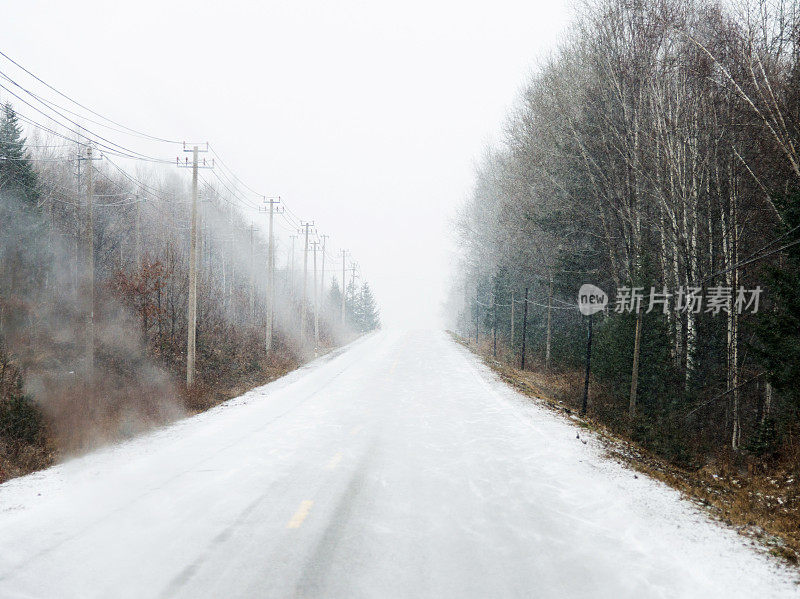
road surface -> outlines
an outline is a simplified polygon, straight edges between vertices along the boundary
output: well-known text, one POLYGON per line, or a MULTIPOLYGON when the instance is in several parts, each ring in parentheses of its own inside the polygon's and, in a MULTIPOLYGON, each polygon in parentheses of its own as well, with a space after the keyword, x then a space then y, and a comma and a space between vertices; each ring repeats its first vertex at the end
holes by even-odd
POLYGON ((504 597, 797 597, 800 593, 793 574, 750 547, 733 532, 711 522, 675 492, 604 458, 599 442, 576 440, 576 426, 507 388, 463 348, 440 332, 388 332, 378 333, 213 410, 145 436, 0 486, 0 597, 82 598, 315 597, 499 598, 504 597))

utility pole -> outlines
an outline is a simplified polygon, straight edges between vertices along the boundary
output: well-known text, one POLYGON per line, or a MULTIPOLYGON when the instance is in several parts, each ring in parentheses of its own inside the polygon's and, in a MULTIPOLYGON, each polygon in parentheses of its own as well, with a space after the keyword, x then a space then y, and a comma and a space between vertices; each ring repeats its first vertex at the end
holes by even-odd
POLYGON ((94 279, 94 243, 93 220, 93 201, 94 189, 92 161, 92 148, 87 146, 86 191, 86 228, 85 232, 86 287, 87 316, 86 329, 86 359, 87 365, 86 372, 88 381, 92 382, 94 370, 94 302, 95 298, 94 279))
POLYGON ((289 289, 291 297, 294 298, 294 280, 295 258, 295 241, 299 235, 295 234, 291 234, 290 236, 292 243, 291 247, 290 270, 290 274, 289 289))
POLYGON ((476 287, 475 298, 475 314, 476 346, 477 348, 479 341, 479 320, 480 310, 479 306, 480 306, 478 298, 478 291, 476 287))
POLYGON ((351 263, 349 270, 351 274, 351 286, 353 287, 354 291, 354 296, 355 294, 355 282, 356 274, 358 270, 358 264, 356 263, 351 263))
MULTIPOLYGON (((194 384, 196 348, 197 300, 197 282, 198 260, 197 248, 198 234, 198 171, 200 167, 198 158, 199 148, 196 144, 189 150, 184 142, 184 152, 192 152, 192 197, 190 237, 189 276, 189 293, 187 313, 188 328, 187 343, 187 356, 186 379, 187 388, 194 384)), ((188 159, 181 165, 180 160, 176 159, 178 167, 189 168, 188 159)))
POLYGON ((308 267, 308 256, 309 234, 309 229, 313 226, 313 222, 300 223, 304 230, 305 241, 304 245, 303 276, 301 311, 300 341, 302 345, 305 341, 307 309, 307 289, 308 267))
POLYGON ((267 303, 265 334, 265 348, 267 352, 271 351, 273 340, 275 288, 274 283, 274 272, 275 268, 274 247, 273 216, 275 211, 275 204, 280 203, 280 198, 265 198, 263 202, 269 205, 269 209, 268 256, 267 260, 268 264, 267 285, 266 299, 267 303))
MULTIPOLYGON (((52 197, 48 203, 49 222, 48 233, 48 248, 52 255, 55 255, 55 201, 52 197)), ((54 274, 50 271, 48 271, 46 282, 46 287, 48 292, 49 300, 54 303, 56 299, 56 287, 54 274)), ((0 322, 0 331, 2 331, 2 322, 0 322)))
MULTIPOLYGON (((287 246, 287 259, 286 266, 284 270, 284 287, 288 297, 292 297, 291 288, 291 276, 292 248, 287 246)), ((292 235, 292 243, 293 245, 294 240, 292 235)))
MULTIPOLYGON (((354 299, 355 301, 356 294, 355 281, 357 273, 358 267, 357 263, 351 261, 351 266, 347 269, 350 273, 351 277, 350 285, 353 289, 354 295, 354 299)), ((356 324, 358 323, 353 323, 356 324)))
POLYGON ((494 292, 492 300, 493 322, 493 356, 496 357, 497 355, 497 314, 496 295, 494 292))
POLYGON ((470 332, 469 331, 470 326, 469 311, 469 298, 468 283, 465 277, 463 284, 464 297, 463 322, 464 323, 463 334, 467 339, 469 341, 470 332))
MULTIPOLYGON (((352 262, 349 269, 351 276, 351 288, 352 286, 354 297, 353 295, 354 302, 356 299, 356 295, 357 291, 356 288, 355 281, 358 275, 358 263, 352 262)), ((355 305, 353 309, 355 313, 355 305)), ((356 321, 354 324, 358 324, 356 321)))
POLYGON ((586 366, 584 387, 584 391, 581 406, 580 415, 585 416, 587 411, 590 368, 592 337, 592 326, 593 316, 591 313, 588 317, 587 351, 586 354, 586 366))
POLYGON ((324 297, 324 291, 325 287, 324 285, 325 269, 326 247, 326 241, 329 235, 319 235, 322 240, 322 259, 320 280, 319 289, 319 296, 320 306, 321 308, 324 297))
POLYGON ((547 320, 546 343, 546 356, 545 362, 546 370, 550 370, 551 352, 551 341, 552 337, 551 333, 552 313, 553 283, 552 273, 549 277, 549 284, 548 301, 547 320))
POLYGON ((511 311, 510 320, 510 346, 512 349, 512 355, 513 353, 514 342, 515 314, 515 306, 514 289, 511 292, 511 300, 510 313, 511 311))
POLYGON ((135 199, 135 264, 137 273, 141 271, 142 260, 141 257, 141 216, 140 199, 138 194, 136 194, 135 199))
POLYGON ((187 387, 192 387, 194 380, 196 340, 197 300, 197 222, 198 178, 198 147, 194 146, 193 151, 192 174, 192 204, 190 234, 189 294, 188 307, 187 367, 186 374, 186 381, 187 387))
POLYGON ((319 313, 319 306, 317 288, 318 277, 317 276, 317 250, 319 245, 319 241, 314 241, 310 244, 313 246, 313 279, 314 301, 313 303, 314 307, 314 345, 315 357, 317 353, 319 344, 319 321, 318 317, 319 313))
POLYGON ((346 322, 346 297, 345 293, 346 289, 345 276, 345 270, 346 250, 342 248, 342 278, 341 301, 341 323, 343 327, 346 322))
MULTIPOLYGON (((80 277, 81 262, 83 258, 81 251, 81 244, 80 235, 76 234, 70 249, 74 249, 74 257, 73 268, 71 274, 72 291, 76 304, 85 310, 81 303, 82 299, 81 295, 83 291, 83 283, 80 277)), ((76 178, 77 186, 76 194, 80 192, 82 177, 81 162, 86 159, 81 152, 77 152, 75 156, 76 170, 73 172, 76 178)))
POLYGON ((524 296, 523 319, 522 339, 521 354, 521 370, 524 371, 525 367, 526 341, 527 324, 528 302, 528 289, 526 286, 524 296))

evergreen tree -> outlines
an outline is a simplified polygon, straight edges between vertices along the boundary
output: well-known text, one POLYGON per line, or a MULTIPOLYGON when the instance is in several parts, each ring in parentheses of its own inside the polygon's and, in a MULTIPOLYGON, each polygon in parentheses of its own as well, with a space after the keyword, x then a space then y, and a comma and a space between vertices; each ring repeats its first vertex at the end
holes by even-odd
MULTIPOLYGON (((779 267, 770 268, 766 280, 769 306, 759 311, 759 323, 757 331, 760 343, 756 348, 767 371, 769 379, 777 391, 792 403, 796 408, 800 408, 800 292, 800 245, 793 245, 786 250, 786 261, 779 267)), ((800 193, 795 193, 786 204, 783 212, 785 220, 784 245, 800 241, 800 193)))
POLYGON ((31 161, 25 149, 26 140, 19 125, 17 116, 10 103, 6 103, 3 107, 0 119, 0 191, 17 197, 33 205, 37 204, 39 197, 37 178, 31 161))
POLYGON ((337 280, 338 279, 333 278, 331 284, 326 301, 326 312, 334 321, 338 321, 338 317, 340 313, 342 293, 337 280))
POLYGON ((7 103, 0 108, 0 311, 4 303, 9 301, 19 307, 25 305, 27 310, 34 309, 30 299, 43 287, 51 262, 45 230, 46 225, 43 215, 37 208, 37 202, 39 197, 37 175, 24 147, 25 143, 14 109, 7 103))
POLYGON ((346 289, 346 321, 349 327, 354 331, 360 331, 361 315, 361 296, 354 281, 351 280, 346 289))
POLYGON ((365 282, 361 288, 360 314, 361 320, 360 324, 361 326, 360 330, 364 332, 371 331, 380 327, 380 322, 379 311, 375 300, 369 285, 365 282))
POLYGON ((380 327, 379 311, 373 295, 368 283, 364 283, 359 287, 352 281, 347 287, 346 303, 346 317, 348 325, 353 331, 362 332, 368 332, 380 327))

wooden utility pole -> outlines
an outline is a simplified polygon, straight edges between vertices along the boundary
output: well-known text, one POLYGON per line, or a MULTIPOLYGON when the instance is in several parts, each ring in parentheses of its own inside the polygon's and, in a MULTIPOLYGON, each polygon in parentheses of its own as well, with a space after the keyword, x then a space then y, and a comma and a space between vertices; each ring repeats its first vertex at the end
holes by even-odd
POLYGON ((263 200, 269 205, 268 253, 267 261, 268 265, 266 301, 267 303, 265 333, 265 348, 267 352, 271 351, 273 342, 275 288, 274 283, 274 271, 275 267, 273 219, 275 204, 280 203, 280 198, 275 199, 271 198, 263 200))
POLYGON ((345 292, 346 288, 345 277, 345 272, 346 250, 342 248, 342 278, 341 301, 341 323, 343 327, 346 322, 346 297, 345 292))
POLYGON ((192 150, 193 155, 192 170, 192 200, 190 234, 189 279, 188 320, 187 355, 186 383, 189 387, 193 385, 195 370, 196 333, 197 309, 197 251, 198 191, 198 147, 194 146, 192 150))
MULTIPOLYGON (((48 248, 52 256, 55 255, 55 202, 54 198, 51 198, 48 203, 48 214, 49 218, 48 233, 48 248)), ((52 270, 48 270, 46 281, 46 286, 50 301, 55 303, 56 297, 56 290, 55 277, 52 270)), ((2 334, 2 317, 0 317, 0 334, 2 334)))
MULTIPOLYGON (((291 288, 292 280, 291 282, 292 271, 291 273, 292 253, 292 248, 287 246, 287 259, 286 266, 284 270, 284 284, 287 297, 292 297, 291 288)), ((295 236, 289 236, 293 238, 295 236)), ((292 243, 295 241, 292 239, 292 243)))
MULTIPOLYGON (((196 348, 197 300, 198 244, 198 169, 200 168, 198 156, 200 149, 196 144, 189 150, 184 143, 184 152, 192 152, 192 197, 189 254, 189 293, 187 311, 188 332, 187 337, 187 351, 186 382, 188 388, 194 384, 196 348)), ((177 159, 177 165, 184 168, 189 167, 188 161, 184 161, 183 166, 177 159)))
POLYGON ((480 306, 478 298, 478 291, 476 287, 475 298, 475 317, 476 343, 476 347, 478 346, 479 338, 479 318, 480 310, 479 306, 480 306))
POLYGON ((497 355, 497 314, 496 293, 494 293, 492 300, 493 322, 493 356, 496 357, 497 355))
POLYGON ((304 230, 305 243, 304 243, 303 276, 301 310, 301 317, 300 338, 301 344, 305 342, 307 310, 307 289, 308 267, 308 256, 309 234, 310 227, 313 227, 313 222, 300 223, 304 230))
POLYGON ((141 270, 142 261, 141 250, 141 212, 139 195, 135 195, 135 269, 138 274, 141 270))
POLYGON ((314 298, 313 302, 314 312, 314 346, 315 356, 317 352, 319 344, 319 305, 317 267, 317 250, 319 245, 319 241, 314 241, 310 244, 313 246, 313 284, 314 298))
POLYGON ((356 274, 358 270, 358 265, 355 263, 351 263, 351 265, 349 269, 351 276, 351 286, 353 287, 354 291, 354 297, 356 292, 355 287, 355 282, 356 274))
POLYGON ((526 286, 524 295, 523 318, 522 340, 521 351, 521 370, 525 369, 526 340, 527 324, 528 302, 528 289, 526 286))
POLYGON ((294 279, 295 263, 295 241, 299 235, 296 234, 291 234, 290 236, 292 243, 291 247, 290 264, 289 293, 293 299, 295 295, 294 288, 295 283, 294 279))
MULTIPOLYGON (((204 265, 203 261, 204 251, 204 226, 203 201, 199 194, 199 189, 198 187, 197 200, 197 221, 196 228, 197 232, 196 249, 196 273, 198 277, 202 271, 204 265)), ((199 159, 198 161, 198 168, 199 166, 199 159)))
POLYGON ((551 274, 549 280, 548 302, 547 317, 546 344, 545 366, 548 371, 550 369, 551 353, 551 325, 552 319, 551 315, 552 311, 553 287, 553 279, 551 274))
POLYGON ((355 263, 351 263, 349 270, 351 275, 351 287, 353 288, 354 298, 355 300, 356 294, 355 282, 356 274, 359 266, 355 263))
POLYGON ((86 188, 86 225, 85 229, 86 291, 86 372, 88 381, 92 381, 94 370, 94 302, 95 298, 94 279, 95 274, 94 253, 93 210, 93 199, 94 191, 92 157, 92 147, 87 147, 86 188))
POLYGON ((319 235, 322 240, 322 259, 320 279, 319 289, 320 299, 320 309, 323 304, 325 287, 324 285, 325 269, 326 247, 326 241, 329 235, 319 235))
POLYGON ((580 412, 581 416, 585 416, 587 411, 588 401, 589 378, 590 374, 591 347, 592 343, 592 328, 593 316, 591 313, 588 317, 587 351, 586 354, 586 365, 584 389, 580 412))
POLYGON ((515 294, 513 290, 511 292, 510 319, 510 342, 509 344, 512 349, 513 354, 514 340, 515 318, 515 294))
POLYGON ((77 305, 79 306, 81 289, 80 272, 81 253, 80 252, 80 241, 77 235, 73 241, 72 248, 74 251, 74 268, 72 274, 72 286, 73 295, 77 305))
POLYGON ((470 332, 469 304, 470 306, 468 284, 466 278, 463 283, 464 300, 463 319, 462 317, 463 325, 462 335, 466 337, 469 342, 470 332))

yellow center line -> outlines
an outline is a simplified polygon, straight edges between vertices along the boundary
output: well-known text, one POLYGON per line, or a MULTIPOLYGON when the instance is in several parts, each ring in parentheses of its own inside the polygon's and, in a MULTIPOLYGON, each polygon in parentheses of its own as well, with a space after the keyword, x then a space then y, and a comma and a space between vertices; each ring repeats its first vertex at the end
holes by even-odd
POLYGON ((309 500, 303 500, 298 509, 287 524, 287 528, 299 528, 305 519, 308 515, 313 504, 313 501, 309 500))
POLYGON ((342 453, 337 453, 328 463, 326 467, 328 468, 326 469, 333 469, 337 467, 341 461, 343 456, 342 453))
POLYGON ((363 429, 363 426, 360 425, 355 427, 351 430, 351 435, 355 435, 363 429))
POLYGON ((390 374, 393 374, 398 363, 399 361, 399 359, 400 358, 396 359, 392 366, 390 370, 390 374))

